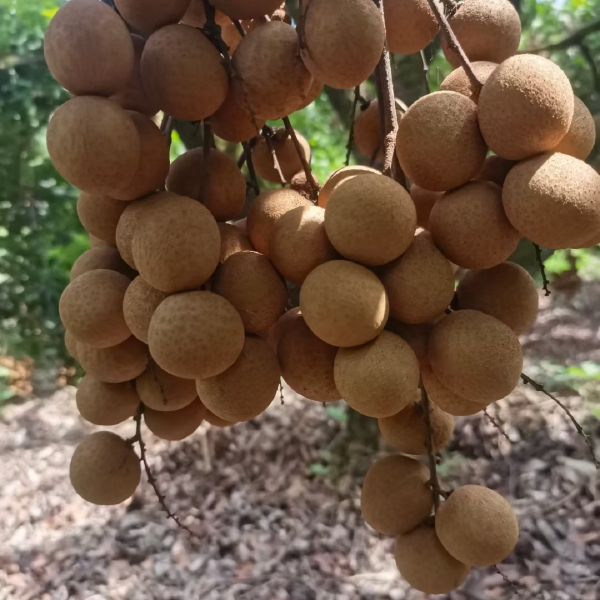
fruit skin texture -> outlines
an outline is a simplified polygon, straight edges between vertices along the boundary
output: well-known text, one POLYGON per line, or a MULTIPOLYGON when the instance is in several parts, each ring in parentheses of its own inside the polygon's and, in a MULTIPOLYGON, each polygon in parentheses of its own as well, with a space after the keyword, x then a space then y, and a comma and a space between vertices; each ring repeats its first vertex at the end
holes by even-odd
POLYGON ((506 159, 521 160, 542 152, 552 150, 562 139, 569 130, 573 118, 574 106, 574 96, 569 79, 559 67, 549 60, 539 56, 523 54, 508 59, 490 75, 480 94, 478 117, 482 135, 489 148, 496 154, 506 159))
POLYGON ((426 0, 383 0, 384 8, 387 44, 389 51, 395 54, 412 54, 422 50, 436 37, 438 26, 435 16, 426 0))
POLYGON ((535 321, 538 312, 539 298, 537 287, 534 281, 527 271, 517 264, 510 262, 504 262, 491 269, 467 271, 462 277, 457 288, 457 304, 460 309, 470 309, 479 311, 492 316, 509 326, 518 336, 531 327, 535 321))
POLYGON ((431 210, 437 201, 441 198, 442 194, 439 192, 434 192, 423 188, 415 184, 412 184, 409 192, 415 206, 417 218, 417 227, 420 227, 426 230, 429 230, 429 222, 431 210))
POLYGON ((118 344, 126 340, 131 334, 123 315, 123 298, 130 281, 127 277, 120 273, 106 269, 99 269, 84 273, 72 281, 67 287, 61 296, 59 304, 60 317, 63 323, 78 341, 100 348, 104 348, 118 344))
POLYGON ((385 28, 378 9, 370 0, 348 0, 342 3, 337 0, 312 0, 305 9, 303 27, 305 47, 301 49, 302 58, 313 76, 326 85, 338 89, 349 89, 365 81, 374 70, 381 56, 385 40, 385 28))
POLYGON ((263 255, 268 256, 270 240, 274 226, 280 217, 297 206, 314 206, 311 202, 295 191, 287 189, 277 189, 263 192, 253 202, 247 215, 247 231, 251 242, 255 249, 263 255))
POLYGON ((408 192, 399 184, 391 179, 380 175, 365 174, 348 180, 334 190, 325 209, 325 229, 330 240, 335 249, 348 259, 370 266, 382 265, 397 258, 411 245, 416 227, 416 210, 408 192))
POLYGON ((236 253, 244 251, 253 251, 254 249, 246 233, 234 225, 227 223, 218 223, 218 226, 221 238, 221 252, 219 260, 220 264, 224 263, 230 256, 236 253))
POLYGON ((401 575, 413 588, 428 594, 446 594, 458 588, 465 580, 470 570, 469 566, 462 564, 450 555, 444 548, 438 538, 433 527, 423 525, 397 538, 394 553, 396 564, 401 575))
MULTIPOLYGON (((450 20, 450 24, 457 38, 470 61, 492 61, 499 64, 516 53, 520 42, 521 26, 519 15, 513 5, 507 0, 465 0, 450 20)), ((450 49, 444 36, 442 36, 442 47, 447 60, 455 67, 460 66, 460 60, 454 51, 450 49)))
POLYGON ((211 213, 202 205, 188 197, 171 194, 164 196, 160 201, 142 211, 133 235, 132 252, 136 267, 146 282, 155 288, 166 293, 171 293, 192 289, 204 284, 213 273, 219 261, 220 253, 220 234, 215 220, 211 213))
POLYGON ((345 401, 356 411, 366 416, 380 418, 393 416, 415 400, 415 395, 419 382, 419 367, 417 359, 409 344, 396 335, 387 330, 374 340, 357 348, 340 348, 335 358, 334 371, 335 384, 345 401))
MULTIPOLYGON (((370 159, 375 155, 376 160, 383 161, 384 157, 384 151, 381 134, 381 124, 378 100, 374 100, 355 118, 353 131, 355 147, 365 156, 370 159)), ((403 113, 397 104, 396 109, 398 122, 402 117, 403 113)))
POLYGON ((466 400, 455 394, 442 384, 430 367, 421 368, 421 376, 423 385, 429 396, 431 401, 445 412, 454 416, 468 416, 476 414, 484 410, 487 405, 486 403, 479 403, 474 401, 466 400))
POLYGON ((600 232, 600 175, 591 167, 582 161, 568 155, 557 153, 545 153, 522 162, 512 169, 506 179, 502 195, 504 208, 511 223, 523 236, 545 248, 555 249, 585 247, 591 245, 587 242, 600 232))
MULTIPOLYGON (((284 128, 277 128, 274 132, 271 142, 279 163, 285 182, 289 183, 292 179, 303 167, 291 137, 288 137, 284 128)), ((258 176, 273 183, 281 183, 281 178, 275 167, 272 154, 267 142, 263 136, 259 136, 252 150, 252 155, 256 172, 258 176)), ((311 152, 310 145, 302 135, 295 132, 302 149, 305 158, 310 164, 311 152)))
POLYGON ((596 138, 596 129, 594 119, 587 107, 578 97, 574 96, 574 109, 573 118, 569 129, 567 133, 552 151, 570 155, 581 160, 585 160, 590 154, 595 144, 596 138))
POLYGON ((97 505, 117 505, 132 496, 140 482, 141 470, 139 458, 130 446, 121 438, 115 434, 107 431, 101 431, 85 436, 77 446, 71 460, 70 467, 70 480, 77 494, 87 501, 97 505))
POLYGON ((107 246, 105 247, 94 247, 80 255, 75 261, 71 270, 70 279, 71 281, 82 274, 89 271, 100 269, 106 269, 116 271, 124 275, 130 279, 135 276, 133 271, 124 262, 115 248, 107 246))
POLYGON ((255 118, 255 125, 250 114, 245 109, 243 104, 237 102, 232 86, 224 102, 211 118, 211 124, 214 134, 222 139, 232 142, 243 142, 249 140, 258 134, 266 122, 261 119, 255 118))
POLYGON ((167 3, 162 0, 115 0, 115 4, 123 19, 136 30, 146 34, 149 34, 166 25, 178 23, 184 15, 189 5, 190 0, 170 0, 167 3))
POLYGON ((148 363, 148 347, 131 335, 129 338, 120 344, 106 348, 95 348, 82 343, 77 343, 77 357, 83 369, 94 378, 107 383, 120 383, 132 380, 144 372, 148 363))
POLYGON ((255 0, 251 3, 246 0, 213 0, 212 4, 223 13, 234 19, 253 19, 261 17, 265 15, 271 15, 281 4, 281 0, 255 0))
POLYGON ((303 316, 308 326, 321 340, 338 347, 348 347, 361 345, 377 337, 385 326, 389 315, 389 303, 383 286, 376 276, 364 267, 348 261, 329 261, 319 266, 311 272, 304 282, 300 292, 300 305, 303 316))
POLYGON ((84 192, 101 195, 110 195, 131 182, 137 170, 140 158, 140 136, 132 119, 120 106, 109 100, 95 96, 85 96, 70 99, 55 111, 49 123, 47 131, 47 145, 49 154, 54 166, 67 181, 84 192))
POLYGON ((151 355, 161 368, 173 375, 187 379, 212 377, 228 369, 238 359, 244 343, 244 328, 241 318, 233 306, 225 299, 210 292, 194 291, 170 296, 163 301, 156 310, 151 320, 149 331, 149 346, 151 355))
MULTIPOLYGON (((479 99, 480 89, 474 89, 463 67, 459 67, 451 72, 442 82, 439 88, 440 91, 452 91, 460 93, 471 99, 473 102, 477 103, 479 99)), ((498 67, 498 63, 486 61, 477 61, 471 63, 474 73, 483 86, 493 71, 498 67)))
POLYGON ((522 350, 517 336, 508 326, 493 317, 474 310, 463 310, 452 313, 442 320, 431 331, 428 344, 428 353, 432 369, 442 384, 464 399, 485 403, 501 399, 512 391, 519 381, 523 363, 522 350))
POLYGON ((357 176, 369 173, 374 174, 381 174, 380 172, 370 167, 359 165, 351 165, 353 166, 343 167, 331 173, 321 188, 318 198, 318 206, 324 208, 327 206, 329 199, 333 191, 346 180, 357 176))
POLYGON ((174 118, 185 120, 201 120, 212 115, 223 103, 227 95, 229 86, 227 74, 221 63, 220 55, 205 35, 195 28, 184 25, 167 25, 151 35, 147 42, 142 56, 141 69, 143 84, 151 100, 159 105, 161 109, 174 118))
POLYGON ((163 292, 157 290, 144 281, 141 276, 137 276, 129 285, 125 293, 123 301, 123 309, 124 317, 128 327, 133 335, 144 343, 148 343, 148 329, 152 316, 159 305, 168 295, 163 292))
MULTIPOLYGON (((406 407, 396 414, 386 418, 380 418, 378 422, 379 428, 384 441, 397 450, 405 454, 418 455, 427 455, 427 443, 429 432, 426 426, 423 405, 418 401, 406 407)), ((454 418, 431 402, 430 407, 430 419, 434 450, 436 452, 447 446, 451 439, 454 431, 454 418)), ((420 391, 416 393, 420 396, 420 391)))
POLYGON ((433 324, 431 323, 412 325, 400 322, 390 318, 386 325, 386 330, 390 331, 401 337, 403 340, 409 344, 416 356, 421 370, 429 367, 429 363, 427 355, 427 349, 428 337, 433 324))
POLYGON ((433 503, 430 489, 427 484, 430 478, 429 470, 414 459, 397 455, 393 455, 378 460, 371 466, 364 479, 361 495, 361 514, 366 523, 381 534, 388 536, 397 536, 408 532, 418 526, 430 515, 433 503))
POLYGON ((283 325, 277 345, 277 355, 282 377, 293 390, 303 396, 314 401, 325 402, 340 400, 342 396, 335 386, 334 375, 334 362, 338 349, 322 341, 311 332, 301 315, 297 314, 295 318, 283 325))
POLYGON ((134 416, 140 404, 140 399, 131 382, 113 384, 101 382, 86 374, 79 383, 76 396, 77 408, 82 417, 89 422, 101 426, 112 426, 121 423, 134 416))
POLYGON ((231 367, 219 375, 205 379, 197 380, 196 384, 199 397, 208 409, 218 417, 230 422, 236 422, 247 421, 261 414, 269 405, 273 399, 280 383, 280 375, 275 354, 271 347, 262 339, 251 336, 246 336, 244 346, 239 357, 231 367))
POLYGON ((102 195, 93 195, 82 192, 79 197, 77 203, 77 212, 80 220, 84 228, 90 233, 112 245, 116 244, 116 229, 121 215, 127 206, 127 204, 118 200, 102 195))
POLYGON ((428 233, 422 233, 414 237, 411 244, 404 254, 383 268, 380 277, 389 299, 390 309, 390 316, 408 324, 424 323, 442 314, 449 307, 454 295, 454 276, 450 263, 437 248, 428 233))
POLYGON ((279 119, 300 108, 308 94, 312 81, 311 73, 305 67, 298 53, 298 36, 294 28, 284 22, 272 21, 256 28, 245 36, 234 53, 232 64, 233 70, 237 75, 232 81, 235 97, 238 104, 256 118, 267 120, 279 119))
POLYGON ((144 408, 144 421, 147 427, 159 438, 170 441, 180 441, 192 435, 198 428, 201 424, 206 413, 206 409, 200 400, 197 398, 184 407, 177 410, 167 412, 163 411, 157 411, 150 408, 144 408))
POLYGON ((259 253, 251 251, 244 251, 232 255, 218 268, 213 281, 213 291, 227 299, 236 309, 240 315, 247 333, 258 333, 264 331, 276 323, 285 311, 288 297, 285 283, 267 258, 259 253))
POLYGON ((442 91, 422 97, 411 106, 399 123, 396 151, 402 169, 412 182, 430 191, 446 191, 466 183, 478 172, 485 159, 487 149, 479 129, 477 105, 473 101, 459 93, 442 91))
POLYGON ((154 363, 151 363, 146 371, 135 380, 135 388, 145 406, 159 412, 168 412, 180 410, 194 401, 197 396, 194 380, 176 377, 163 370, 154 363))
POLYGON ((127 84, 134 67, 134 49, 129 33, 124 23, 112 9, 94 0, 72 0, 60 8, 51 21, 46 31, 44 39, 44 52, 47 65, 54 78, 66 89, 74 95, 90 95, 109 96, 119 91, 127 84))
POLYGON ((337 252, 328 239, 324 226, 325 210, 317 206, 300 206, 289 211, 280 218, 273 228, 269 248, 269 255, 274 265, 284 278, 297 284, 301 285, 312 270, 321 264, 339 257, 337 252))
POLYGON ((497 493, 485 487, 474 485, 466 485, 454 491, 448 499, 440 507, 435 518, 435 529, 440 541, 444 547, 454 558, 467 565, 485 567, 502 562, 513 550, 518 540, 519 528, 516 516, 507 501, 497 493))
POLYGON ((480 170, 474 178, 475 180, 482 181, 489 181, 502 187, 509 172, 517 163, 517 161, 512 161, 495 155, 491 155, 487 157, 480 170))
POLYGON ((515 250, 521 238, 520 234, 511 224, 504 211, 502 199, 502 188, 490 182, 474 181, 444 195, 432 209, 430 217, 430 231, 435 244, 450 261, 464 268, 475 269, 491 268, 505 261, 515 250))
POLYGON ((236 218, 243 209, 246 197, 246 183, 244 177, 234 161, 225 153, 215 149, 211 149, 209 163, 209 175, 205 190, 200 175, 204 158, 204 152, 202 148, 195 148, 184 153, 173 162, 168 173, 167 188, 170 192, 191 198, 202 202, 217 221, 226 221, 236 218))

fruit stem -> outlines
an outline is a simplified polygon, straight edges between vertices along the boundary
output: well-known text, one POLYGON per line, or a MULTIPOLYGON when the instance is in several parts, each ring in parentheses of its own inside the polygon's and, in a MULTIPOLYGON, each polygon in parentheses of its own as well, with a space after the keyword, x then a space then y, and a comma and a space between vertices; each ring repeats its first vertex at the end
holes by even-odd
POLYGON ((348 142, 346 147, 347 149, 345 162, 345 166, 349 166, 352 149, 354 138, 354 122, 357 108, 360 96, 360 85, 355 87, 354 93, 354 97, 350 114, 350 122, 349 135, 348 142))
POLYGON ((512 441, 500 423, 493 417, 489 413, 486 408, 483 412, 485 416, 490 422, 500 433, 506 440, 512 443, 512 441))
POLYGON ((243 142, 242 145, 244 150, 246 165, 247 163, 248 170, 255 193, 258 196, 260 193, 260 187, 254 166, 252 156, 251 150, 251 146, 250 142, 243 142))
POLYGON ((311 168, 305 156, 295 131, 292 126, 288 116, 282 118, 287 133, 291 138, 304 171, 310 191, 311 201, 316 202, 319 189, 319 186, 315 180, 312 173, 311 168))
POLYGON ((172 139, 172 134, 174 127, 174 119, 166 114, 164 114, 160 126, 160 131, 163 136, 167 142, 170 149, 172 139))
POLYGON ((262 134, 266 142, 273 159, 273 163, 274 167, 278 174, 280 180, 280 184, 284 187, 286 183, 276 152, 272 142, 273 130, 269 126, 265 125, 262 130, 262 134))
POLYGON ((543 288, 546 297, 550 296, 551 292, 549 288, 549 281, 546 274, 545 267, 542 255, 540 245, 533 243, 535 250, 536 256, 536 260, 538 264, 543 283, 543 288))
POLYGON ((201 166, 200 181, 200 189, 199 200, 202 204, 205 202, 210 178, 210 159, 212 140, 212 131, 210 117, 203 120, 203 158, 201 166))
POLYGON ((423 78, 424 82, 425 92, 427 94, 431 93, 430 83, 428 77, 429 65, 424 50, 420 50, 420 54, 423 66, 423 78))
POLYGON ((427 449, 429 461, 430 476, 430 480, 429 484, 431 488, 432 496, 434 507, 434 512, 437 513, 440 505, 440 497, 442 494, 437 472, 436 458, 434 450, 433 439, 433 435, 430 412, 431 412, 430 399, 422 383, 421 384, 421 389, 423 413, 427 431, 427 449))

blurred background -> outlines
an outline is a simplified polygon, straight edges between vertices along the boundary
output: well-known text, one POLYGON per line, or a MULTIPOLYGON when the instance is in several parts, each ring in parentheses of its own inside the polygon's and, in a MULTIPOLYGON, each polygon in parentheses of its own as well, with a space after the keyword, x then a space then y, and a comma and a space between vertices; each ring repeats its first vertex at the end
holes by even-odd
MULTIPOLYGON (((322 407, 284 391, 285 402, 249 424, 230 430, 204 430, 179 445, 150 439, 152 459, 160 482, 185 522, 199 534, 197 540, 174 528, 147 489, 140 492, 126 508, 94 508, 75 498, 66 476, 72 446, 91 428, 75 412, 73 387, 79 376, 65 349, 57 307, 74 261, 90 244, 74 210, 78 193, 55 172, 45 148, 46 125, 52 112, 69 97, 49 75, 43 59, 43 33, 61 3, 57 0, 0 0, 0 453, 4 476, 0 503, 0 600, 89 598, 100 599, 260 598, 416 600, 425 596, 406 589, 393 568, 390 543, 363 526, 358 509, 359 479, 380 449, 376 425, 365 419, 357 420, 341 406, 322 407)), ((522 597, 600 599, 600 500, 595 471, 582 444, 562 414, 532 390, 519 390, 492 409, 492 418, 503 425, 506 436, 481 416, 458 420, 456 440, 444 454, 440 470, 449 486, 481 481, 510 496, 521 517, 521 544, 502 572, 523 582, 522 597)), ((553 295, 543 299, 539 322, 523 337, 528 373, 559 394, 592 433, 599 431, 600 407, 600 251, 592 249, 547 253, 546 265, 553 295)), ((600 0, 514 0, 523 24, 522 50, 533 50, 559 63, 600 126, 600 0)), ((344 163, 353 94, 327 88, 311 106, 290 116, 292 124, 311 143, 313 169, 320 182, 344 163)), ((427 92, 420 55, 392 57, 396 96, 409 105, 427 92)), ((475 599, 517 598, 515 590, 496 573, 483 571, 472 575, 463 591, 449 597, 475 599)), ((173 135, 172 158, 201 143, 195 124, 178 123, 173 135)), ((450 69, 435 41, 426 51, 431 89, 435 90, 450 69)), ((533 248, 527 243, 514 259, 538 277, 533 248)), ((375 98, 375 87, 368 82, 360 90, 367 100, 375 98)), ((600 169, 599 145, 588 161, 600 169)), ((241 149, 232 145, 221 147, 237 159, 241 149)), ((369 158, 353 154, 352 161, 368 164, 369 158)))

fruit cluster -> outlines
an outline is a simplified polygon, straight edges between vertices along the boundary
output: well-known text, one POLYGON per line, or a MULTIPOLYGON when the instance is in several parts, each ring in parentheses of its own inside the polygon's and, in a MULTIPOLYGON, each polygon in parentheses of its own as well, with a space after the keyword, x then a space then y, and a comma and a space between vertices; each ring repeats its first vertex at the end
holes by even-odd
MULTIPOLYGON (((284 127, 266 138, 259 133, 266 121, 283 118, 313 101, 325 85, 344 90, 361 84, 374 72, 386 44, 393 53, 420 52, 438 33, 438 21, 428 0, 384 0, 385 22, 372 0, 302 0, 300 26, 295 30, 278 0, 209 0, 218 11, 207 25, 208 7, 200 0, 114 0, 118 13, 96 0, 71 0, 58 11, 46 33, 45 54, 52 75, 75 96, 56 111, 48 127, 48 151, 59 173, 82 191, 76 209, 94 245, 77 260, 59 305, 69 350, 86 372, 76 395, 80 415, 96 425, 111 426, 137 415, 156 436, 179 441, 193 433, 204 419, 219 428, 254 419, 270 405, 282 377, 292 389, 310 400, 329 402, 344 399, 356 412, 378 419, 383 439, 401 454, 417 456, 439 451, 452 439, 455 416, 473 415, 509 394, 519 382, 524 358, 518 336, 535 321, 539 294, 528 272, 508 260, 522 237, 547 248, 584 247, 600 243, 600 176, 584 162, 596 140, 592 119, 560 68, 545 58, 516 53, 520 38, 520 19, 508 0, 464 0, 449 21, 471 64, 463 61, 443 35, 443 50, 454 69, 439 89, 406 108, 398 101, 397 161, 411 183, 410 190, 372 167, 350 166, 331 174, 312 203, 314 191, 301 167, 310 159, 310 146, 297 134, 300 151, 284 127), (210 121, 215 136, 229 142, 253 142, 252 158, 259 177, 291 186, 262 192, 250 205, 245 219, 246 181, 230 156, 211 146, 190 150, 169 164, 169 145, 152 119, 159 111, 177 120, 210 121), (215 34, 229 46, 230 57, 214 44, 215 34), (299 288, 299 307, 292 308, 290 289, 299 288)), ((397 454, 377 461, 367 474, 361 495, 364 520, 381 534, 397 536, 396 559, 401 573, 415 588, 445 594, 462 583, 472 565, 493 565, 510 554, 518 538, 517 521, 508 503, 490 489, 469 485, 454 491, 431 518, 439 499, 432 493, 429 470, 413 458, 397 454)), ((130 443, 107 431, 90 435, 77 446, 70 468, 74 489, 89 502, 114 505, 130 497, 140 482, 140 464, 130 443)), ((378 102, 374 102, 357 117, 354 127, 357 148, 369 157, 384 157, 378 102)))

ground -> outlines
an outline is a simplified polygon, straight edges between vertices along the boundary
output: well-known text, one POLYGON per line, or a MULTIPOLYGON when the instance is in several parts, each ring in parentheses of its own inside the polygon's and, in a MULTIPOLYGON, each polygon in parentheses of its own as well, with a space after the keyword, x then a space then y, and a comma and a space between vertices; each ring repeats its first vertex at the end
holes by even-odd
MULTIPOLYGON (((428 597, 407 587, 397 573, 392 557, 393 541, 377 535, 361 521, 359 506, 361 477, 376 456, 390 451, 347 440, 345 424, 336 412, 284 390, 285 405, 276 399, 267 412, 253 422, 227 430, 204 427, 183 443, 166 443, 146 434, 150 463, 171 506, 195 535, 191 536, 167 519, 146 481, 128 504, 110 508, 90 506, 74 494, 68 480, 68 466, 75 444, 93 429, 77 415, 73 388, 65 388, 50 398, 32 399, 7 406, 0 417, 0 600, 380 600, 420 600, 428 597)), ((499 569, 518 584, 509 585, 495 569, 474 569, 461 591, 445 596, 446 600, 500 600, 522 598, 597 600, 600 596, 600 498, 596 470, 587 449, 561 410, 551 400, 522 385, 513 394, 490 409, 491 417, 502 423, 509 440, 483 415, 458 420, 453 444, 443 453, 439 471, 446 490, 467 483, 484 483, 506 495, 517 512, 522 531, 514 554, 499 569)), ((578 293, 560 291, 544 302, 537 325, 522 339, 526 353, 526 373, 539 374, 539 365, 577 365, 590 360, 600 364, 598 284, 586 284, 578 293)), ((585 400, 563 385, 556 393, 597 438, 600 424, 589 412, 596 393, 594 386, 584 388, 585 400)), ((132 422, 117 428, 124 436, 133 433, 132 422)))

